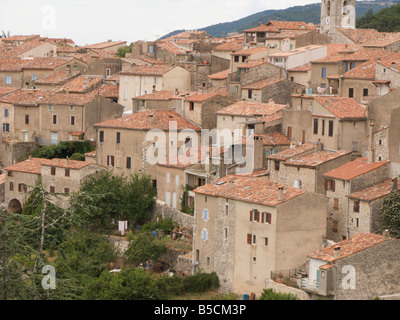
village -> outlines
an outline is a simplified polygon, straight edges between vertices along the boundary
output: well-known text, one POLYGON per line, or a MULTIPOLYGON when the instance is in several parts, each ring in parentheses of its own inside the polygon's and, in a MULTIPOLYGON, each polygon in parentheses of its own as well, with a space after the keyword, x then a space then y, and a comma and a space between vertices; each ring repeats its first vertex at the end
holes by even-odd
MULTIPOLYGON (((190 246, 175 258, 173 268, 178 274, 215 273, 220 281, 219 292, 226 294, 234 293, 241 297, 259 297, 265 289, 297 296, 301 300, 347 300, 400 299, 400 238, 380 219, 385 200, 393 193, 399 194, 400 152, 400 33, 355 28, 355 0, 322 0, 320 25, 298 21, 264 21, 257 26, 223 38, 216 38, 203 31, 186 31, 155 41, 109 41, 78 47, 72 39, 43 37, 39 35, 11 35, 0 38, 0 203, 9 216, 22 213, 32 191, 39 179, 45 191, 54 195, 53 203, 67 210, 69 196, 79 191, 83 183, 92 177, 107 172, 114 176, 147 176, 157 193, 152 215, 153 219, 172 219, 176 225, 171 236, 183 240, 190 246), (84 145, 90 148, 72 156, 36 157, 33 152, 39 148, 59 145, 64 142, 84 145)), ((115 221, 120 227, 119 243, 125 234, 140 227, 124 221, 115 221)))

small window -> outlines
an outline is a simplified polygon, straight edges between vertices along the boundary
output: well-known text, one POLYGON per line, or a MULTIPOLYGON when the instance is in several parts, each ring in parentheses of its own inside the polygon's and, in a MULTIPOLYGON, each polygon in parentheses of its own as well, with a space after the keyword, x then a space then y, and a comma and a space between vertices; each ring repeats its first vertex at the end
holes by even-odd
POLYGON ((207 241, 208 237, 208 233, 206 229, 203 229, 202 234, 202 239, 203 241, 207 241))
POLYGON ((25 124, 29 124, 29 115, 25 115, 25 124))
POLYGON ((252 235, 252 245, 256 245, 257 241, 257 236, 256 235, 252 235))
POLYGON ((12 182, 10 182, 9 186, 9 190, 12 191, 14 190, 14 183, 12 182))
POLYGON ((336 198, 334 200, 334 207, 333 205, 334 210, 338 210, 339 208, 339 200, 340 199, 336 198))
POLYGON ((57 115, 53 115, 52 120, 53 124, 57 124, 57 115))
POLYGON ((189 111, 193 111, 194 109, 194 102, 189 102, 189 111))
POLYGON ((75 116, 71 116, 70 119, 70 123, 71 125, 75 125, 75 116))
POLYGON ((368 88, 364 88, 363 91, 363 95, 364 97, 368 96, 369 93, 368 88))
POLYGON ((51 167, 51 175, 56 175, 56 168, 55 167, 51 167))
POLYGON ((280 162, 279 161, 275 161, 275 170, 278 171, 280 170, 280 162))
POLYGON ((114 156, 110 155, 108 155, 107 158, 107 166, 112 167, 114 167, 114 156))
POLYGON ((329 122, 329 137, 333 137, 334 125, 334 123, 331 119, 329 122))
POLYGON ((6 108, 4 111, 4 117, 8 117, 9 114, 9 110, 6 108))
POLYGON ((6 83, 7 85, 11 85, 12 83, 12 76, 6 76, 6 83))
POLYGON ((288 138, 292 138, 292 127, 289 126, 287 129, 287 136, 288 138))
POLYGON ((65 175, 66 177, 70 177, 70 170, 71 169, 67 168, 65 170, 65 175))
POLYGON ((332 231, 336 233, 339 231, 338 228, 339 222, 335 220, 334 220, 332 224, 332 231))
POLYGON ((8 177, 13 177, 13 172, 12 171, 8 171, 8 175, 7 173, 8 177))
POLYGON ((319 123, 318 119, 314 119, 314 134, 318 134, 318 121, 319 123))
POLYGON ((55 187, 54 186, 50 186, 50 193, 54 194, 55 192, 55 187))
POLYGON ((119 144, 121 139, 121 135, 120 132, 117 132, 116 135, 116 143, 119 144))
POLYGON ((235 56, 234 58, 234 62, 240 62, 240 57, 239 56, 235 56))
POLYGON ((64 188, 64 193, 68 195, 69 193, 70 195, 70 189, 68 188, 64 188))
POLYGON ((267 247, 268 247, 268 238, 264 238, 264 246, 267 247))
POLYGON ((208 221, 208 209, 204 209, 203 212, 203 220, 208 221))
POLYGON ((253 95, 253 91, 252 90, 248 90, 248 99, 252 99, 253 95))
POLYGON ((354 96, 354 88, 349 88, 349 95, 347 95, 351 98, 355 97, 354 96))
POLYGON ((127 169, 131 169, 131 157, 127 157, 126 162, 126 167, 127 169))
POLYGON ((353 211, 359 213, 360 211, 360 202, 358 201, 354 201, 353 211))
POLYGON ((100 142, 104 142, 104 131, 100 131, 99 134, 99 140, 100 142))

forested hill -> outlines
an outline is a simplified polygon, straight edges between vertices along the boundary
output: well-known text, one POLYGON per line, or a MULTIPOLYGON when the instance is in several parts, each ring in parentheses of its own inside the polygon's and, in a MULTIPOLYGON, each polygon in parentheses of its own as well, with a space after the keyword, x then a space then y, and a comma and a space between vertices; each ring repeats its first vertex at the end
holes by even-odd
MULTIPOLYGON (((230 33, 237 32, 242 32, 243 30, 257 26, 259 22, 265 23, 271 20, 301 21, 310 22, 316 24, 320 24, 321 5, 319 1, 318 3, 301 6, 290 7, 290 8, 279 10, 266 10, 243 18, 232 22, 221 23, 203 28, 198 30, 206 31, 209 34, 215 37, 223 37, 230 33)), ((381 10, 400 3, 400 0, 384 1, 383 0, 379 1, 357 1, 356 4, 357 19, 368 13, 372 15, 381 10)), ((186 30, 177 30, 166 35, 161 38, 166 38, 186 30)))
POLYGON ((375 14, 371 9, 364 16, 357 20, 357 28, 364 28, 375 29, 381 32, 400 32, 400 3, 390 8, 383 9, 375 14))

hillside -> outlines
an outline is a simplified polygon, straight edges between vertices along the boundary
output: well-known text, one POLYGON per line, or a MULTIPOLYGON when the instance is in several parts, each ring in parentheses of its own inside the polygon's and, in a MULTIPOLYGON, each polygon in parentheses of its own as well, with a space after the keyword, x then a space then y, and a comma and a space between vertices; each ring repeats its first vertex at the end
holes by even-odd
POLYGON ((375 29, 381 32, 400 32, 400 3, 390 8, 383 9, 375 14, 371 10, 366 13, 366 15, 357 20, 357 28, 366 28, 375 29))
MULTIPOLYGON (((265 23, 271 20, 303 21, 316 24, 319 24, 320 20, 321 3, 316 3, 303 6, 297 6, 279 10, 266 10, 243 18, 232 22, 221 23, 203 28, 198 30, 206 31, 209 34, 215 37, 223 37, 230 33, 237 32, 242 32, 243 30, 257 26, 259 22, 265 23)), ((373 14, 385 8, 390 7, 400 2, 400 0, 390 1, 379 1, 357 1, 356 3, 357 19, 363 16, 368 12, 373 14)), ((165 38, 186 30, 177 30, 162 37, 165 38)))

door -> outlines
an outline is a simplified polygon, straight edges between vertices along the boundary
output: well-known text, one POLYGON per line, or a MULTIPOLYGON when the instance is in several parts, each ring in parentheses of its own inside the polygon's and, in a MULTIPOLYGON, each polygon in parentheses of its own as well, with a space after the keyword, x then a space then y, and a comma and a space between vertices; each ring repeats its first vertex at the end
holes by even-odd
POLYGON ((28 131, 23 131, 23 140, 24 142, 28 142, 28 131))
POLYGON ((58 142, 58 133, 56 132, 52 132, 51 135, 51 143, 53 144, 57 144, 58 142))

